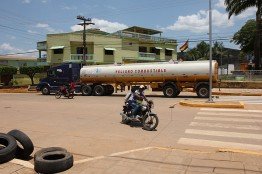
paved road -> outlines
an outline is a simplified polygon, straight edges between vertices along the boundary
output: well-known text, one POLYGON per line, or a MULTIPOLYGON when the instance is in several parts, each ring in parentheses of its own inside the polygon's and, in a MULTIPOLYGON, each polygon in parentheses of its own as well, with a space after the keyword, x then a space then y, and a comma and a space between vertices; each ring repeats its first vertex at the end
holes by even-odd
MULTIPOLYGON (((120 124, 120 113, 123 100, 123 95, 119 95, 99 97, 91 97, 77 96, 71 100, 63 98, 57 100, 53 95, 45 96, 38 94, 0 94, 0 132, 7 132, 13 129, 19 129, 27 133, 32 140, 35 146, 35 151, 45 147, 56 146, 60 146, 65 148, 69 151, 74 154, 75 161, 78 161, 99 156, 104 156, 120 152, 149 147, 162 147, 187 149, 209 151, 219 148, 228 148, 258 151, 262 152, 262 109, 261 105, 253 105, 248 104, 244 110, 231 110, 227 109, 221 110, 217 109, 193 108, 176 105, 173 109, 169 107, 175 104, 188 94, 182 94, 182 97, 175 99, 164 98, 155 94, 151 96, 155 103, 155 111, 158 115, 160 119, 160 123, 156 131, 149 132, 141 129, 140 125, 134 125, 132 126, 120 124)), ((188 98, 196 100, 193 95, 188 98)))

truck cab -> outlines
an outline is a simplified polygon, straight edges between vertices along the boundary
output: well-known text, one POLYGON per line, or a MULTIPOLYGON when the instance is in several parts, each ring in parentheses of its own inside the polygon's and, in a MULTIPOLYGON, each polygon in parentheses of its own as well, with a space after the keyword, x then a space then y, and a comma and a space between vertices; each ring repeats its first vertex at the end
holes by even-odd
POLYGON ((68 84, 71 82, 75 82, 76 83, 79 81, 80 75, 81 64, 73 63, 65 63, 58 66, 50 68, 47 72, 47 77, 42 79, 41 79, 40 83, 36 86, 37 91, 41 91, 43 95, 47 95, 54 92, 58 90, 60 86, 68 84))

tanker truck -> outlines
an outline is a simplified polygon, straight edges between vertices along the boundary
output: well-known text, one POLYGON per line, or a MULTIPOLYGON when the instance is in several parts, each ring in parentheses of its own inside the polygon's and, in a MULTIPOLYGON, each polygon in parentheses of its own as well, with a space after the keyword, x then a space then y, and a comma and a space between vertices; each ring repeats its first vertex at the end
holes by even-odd
MULTIPOLYGON (((60 85, 51 85, 50 82, 54 83, 54 81, 59 82, 73 81, 77 82, 76 92, 81 92, 82 95, 89 96, 94 95, 96 96, 111 95, 119 89, 122 91, 133 86, 144 85, 149 86, 154 91, 163 91, 164 97, 177 97, 184 88, 192 88, 200 98, 204 98, 209 96, 209 61, 185 61, 181 62, 170 63, 168 62, 127 64, 117 65, 91 65, 82 67, 73 63, 64 64, 57 67, 54 67, 49 70, 47 79, 43 79, 37 86, 37 90, 42 91, 43 94, 48 94, 57 89, 60 85), (54 80, 50 80, 50 78, 56 79, 54 80)), ((212 83, 215 85, 218 81, 218 65, 216 61, 212 61, 212 83)))

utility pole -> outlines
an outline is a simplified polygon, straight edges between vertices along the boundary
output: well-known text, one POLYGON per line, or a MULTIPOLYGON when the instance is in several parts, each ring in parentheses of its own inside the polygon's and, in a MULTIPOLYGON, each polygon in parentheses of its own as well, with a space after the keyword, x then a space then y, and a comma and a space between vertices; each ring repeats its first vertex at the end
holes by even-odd
POLYGON ((209 53, 210 51, 209 55, 210 53, 209 58, 209 98, 207 102, 213 102, 212 95, 212 9, 211 0, 209 0, 209 39, 210 49, 209 53))
POLYGON ((87 18, 87 19, 83 16, 79 15, 78 14, 77 19, 84 21, 83 23, 77 24, 82 26, 84 27, 83 34, 83 64, 86 65, 86 49, 87 51, 86 42, 86 25, 92 25, 90 24, 94 25, 95 24, 91 22, 91 18, 87 18))

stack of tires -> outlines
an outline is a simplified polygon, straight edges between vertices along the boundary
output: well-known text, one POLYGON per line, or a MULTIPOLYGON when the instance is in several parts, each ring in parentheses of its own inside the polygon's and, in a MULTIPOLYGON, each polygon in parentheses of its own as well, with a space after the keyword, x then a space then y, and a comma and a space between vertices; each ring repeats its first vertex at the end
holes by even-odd
MULTIPOLYGON (((34 150, 34 147, 32 142, 26 134, 19 130, 13 130, 5 134, 0 132, 0 164, 5 163, 15 158, 25 160, 29 160, 31 155, 34 150)), ((73 166, 73 157, 66 149, 59 147, 50 147, 48 148, 44 148, 36 152, 34 156, 34 168, 37 173, 55 173, 62 172, 69 169, 73 166)))

